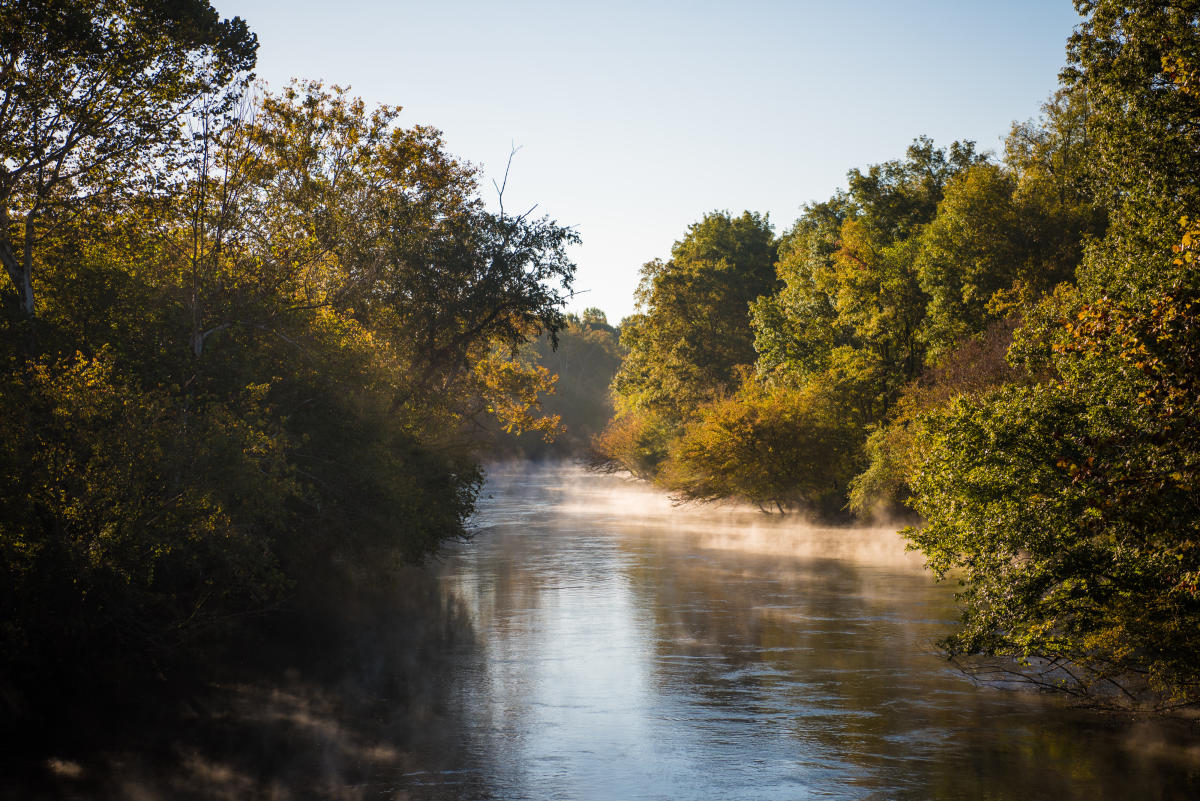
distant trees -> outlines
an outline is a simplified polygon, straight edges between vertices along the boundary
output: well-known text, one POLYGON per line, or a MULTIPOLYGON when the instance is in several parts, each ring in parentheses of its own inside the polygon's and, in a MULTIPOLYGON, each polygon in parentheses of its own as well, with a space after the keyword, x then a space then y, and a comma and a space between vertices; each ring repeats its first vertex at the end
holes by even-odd
POLYGON ((534 459, 588 457, 591 439, 606 427, 614 412, 610 386, 621 364, 623 351, 620 345, 618 329, 608 324, 605 312, 590 306, 579 315, 567 314, 564 328, 558 330, 556 347, 547 334, 521 348, 517 358, 536 370, 542 370, 552 385, 536 398, 538 412, 556 425, 540 427, 527 426, 525 432, 517 437, 495 437, 489 446, 489 454, 499 457, 520 457, 534 459))

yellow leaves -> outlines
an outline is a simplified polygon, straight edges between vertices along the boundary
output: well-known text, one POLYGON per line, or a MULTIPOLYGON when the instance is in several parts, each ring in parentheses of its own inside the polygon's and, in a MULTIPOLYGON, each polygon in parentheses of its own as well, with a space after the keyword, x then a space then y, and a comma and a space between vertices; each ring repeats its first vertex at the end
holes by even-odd
POLYGON ((1194 264, 1197 260, 1197 243, 1200 243, 1200 219, 1192 219, 1185 215, 1179 218, 1179 226, 1183 231, 1180 242, 1172 247, 1172 251, 1177 257, 1171 262, 1175 266, 1186 266, 1194 264))
POLYGON ((1161 57, 1162 70, 1183 93, 1194 96, 1200 96, 1200 70, 1194 69, 1188 60, 1180 56, 1165 55, 1161 57))
POLYGON ((257 383, 250 383, 246 385, 245 390, 247 399, 257 404, 264 401, 271 388, 271 381, 257 383))
POLYGON ((485 403, 487 411, 495 417, 506 433, 517 434, 528 432, 539 432, 548 443, 563 431, 560 415, 541 415, 540 396, 553 393, 557 377, 544 367, 525 363, 496 347, 474 363, 472 371, 480 394, 485 403))
POLYGON ((1017 280, 1008 288, 995 291, 988 300, 985 306, 987 313, 995 319, 1002 319, 1014 313, 1030 307, 1037 301, 1038 294, 1028 281, 1017 280))
POLYGON ((31 378, 45 399, 52 404, 52 413, 62 424, 72 427, 85 424, 103 414, 110 406, 122 407, 127 401, 126 395, 113 385, 111 360, 106 350, 102 349, 97 355, 89 357, 78 351, 73 358, 54 363, 39 363, 31 367, 31 378))

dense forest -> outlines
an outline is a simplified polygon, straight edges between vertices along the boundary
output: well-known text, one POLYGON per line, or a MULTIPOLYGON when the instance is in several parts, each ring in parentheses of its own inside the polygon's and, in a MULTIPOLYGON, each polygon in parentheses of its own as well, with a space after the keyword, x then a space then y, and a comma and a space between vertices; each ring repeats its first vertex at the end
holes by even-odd
POLYGON ((205 0, 146 2, 6 0, 0 7, 0 254, 7 275, 0 300, 0 694, 10 722, 64 682, 159 674, 253 613, 272 608, 317 578, 419 559, 464 532, 481 480, 479 454, 490 431, 553 433, 561 424, 537 409, 554 376, 521 354, 527 343, 579 328, 562 315, 575 269, 565 252, 578 236, 551 220, 490 211, 479 192, 477 171, 447 153, 437 129, 399 124, 399 107, 369 107, 342 89, 309 82, 270 91, 251 82, 258 41, 240 18, 222 19, 205 0))
POLYGON ((548 217, 517 216, 485 203, 477 169, 448 153, 438 129, 400 123, 400 107, 368 105, 341 87, 302 81, 274 90, 253 82, 258 40, 241 18, 223 19, 206 0, 0 0, 0 416, 0 711, 16 722, 62 684, 160 676, 310 587, 425 557, 466 534, 487 459, 579 456, 659 484, 683 501, 737 500, 827 521, 907 519, 906 535, 939 577, 961 582, 962 623, 943 644, 950 656, 1092 699, 1168 709, 1200 704, 1200 2, 1074 0, 1083 20, 1067 44, 1068 63, 1040 118, 1013 125, 999 152, 918 137, 900 159, 849 171, 846 186, 779 233, 764 214, 710 212, 641 272, 636 312, 614 327, 598 308, 568 315, 578 234, 548 217))
POLYGON ((1040 684, 1095 698, 1170 707, 1200 702, 1200 74, 1200 2, 1075 1, 1083 19, 1067 44, 1068 64, 1040 119, 1014 125, 999 153, 982 152, 969 140, 943 147, 919 137, 901 159, 849 172, 847 189, 810 206, 780 237, 764 215, 712 212, 690 227, 668 258, 644 265, 635 314, 621 323, 621 342, 628 352, 613 385, 617 415, 595 444, 600 461, 656 482, 688 500, 742 499, 776 511, 799 510, 822 517, 917 515, 921 522, 905 531, 938 575, 961 581, 962 622, 943 645, 952 656, 986 656, 1040 684))

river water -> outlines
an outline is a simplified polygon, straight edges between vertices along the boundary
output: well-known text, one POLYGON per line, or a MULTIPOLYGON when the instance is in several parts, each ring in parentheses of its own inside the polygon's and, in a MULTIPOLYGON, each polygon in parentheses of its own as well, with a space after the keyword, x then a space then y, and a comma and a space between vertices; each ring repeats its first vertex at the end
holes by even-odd
POLYGON ((564 466, 493 468, 480 501, 474 540, 453 547, 435 566, 408 572, 396 586, 337 601, 338 615, 278 635, 290 648, 283 657, 265 642, 241 681, 227 683, 209 709, 193 711, 189 728, 154 738, 158 746, 115 750, 103 760, 64 757, 46 764, 56 783, 48 797, 209 798, 717 800, 868 799, 1013 799, 1190 799, 1200 797, 1200 731, 1191 723, 1136 722, 1069 707, 1059 697, 977 686, 937 656, 934 644, 956 619, 952 587, 935 583, 893 530, 822 529, 729 508, 680 508, 641 485, 564 466))

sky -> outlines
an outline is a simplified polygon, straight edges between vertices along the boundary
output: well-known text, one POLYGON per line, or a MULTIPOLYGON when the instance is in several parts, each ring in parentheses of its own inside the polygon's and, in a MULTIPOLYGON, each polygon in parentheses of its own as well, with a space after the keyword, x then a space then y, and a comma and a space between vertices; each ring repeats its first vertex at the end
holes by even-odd
POLYGON ((928 135, 941 145, 966 138, 997 152, 1013 121, 1034 118, 1057 84, 1067 38, 1079 20, 1069 0, 743 0, 739 3, 671 0, 588 2, 448 0, 425 2, 370 0, 213 0, 222 15, 244 17, 260 39, 257 75, 274 88, 300 77, 348 87, 369 102, 402 105, 401 125, 429 124, 442 130, 448 151, 480 168, 491 203, 513 147, 517 148, 504 198, 506 210, 530 208, 577 229, 583 241, 571 254, 579 268, 570 310, 599 306, 613 323, 631 312, 641 264, 669 256, 671 245, 708 211, 768 212, 778 234, 789 228, 807 202, 824 200, 845 184, 846 171, 900 157, 914 137, 928 135))

